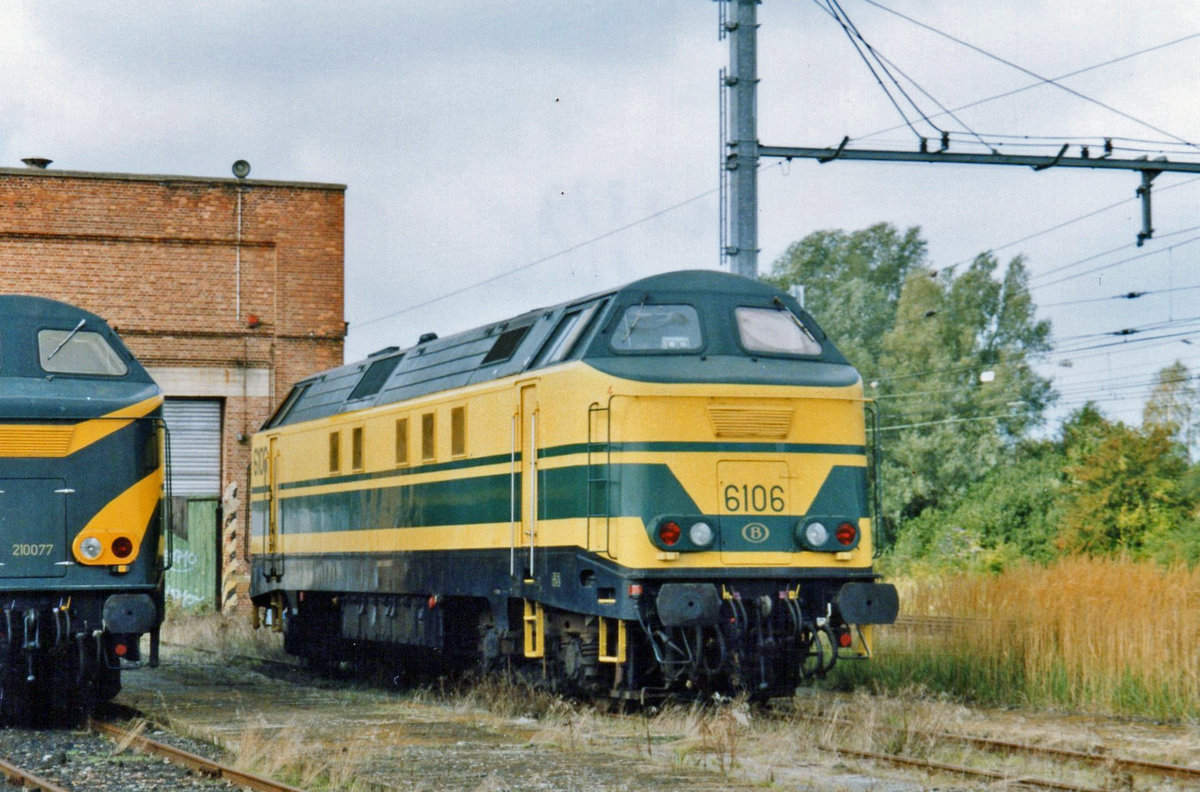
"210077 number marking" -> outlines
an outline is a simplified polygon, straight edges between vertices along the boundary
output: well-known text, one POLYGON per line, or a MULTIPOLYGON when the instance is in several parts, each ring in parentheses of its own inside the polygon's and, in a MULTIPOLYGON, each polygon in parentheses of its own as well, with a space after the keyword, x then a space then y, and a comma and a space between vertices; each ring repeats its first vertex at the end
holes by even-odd
POLYGON ((725 486, 723 493, 725 509, 727 513, 745 512, 764 512, 783 513, 786 509, 785 489, 781 484, 768 487, 764 485, 730 484, 725 486))
POLYGON ((12 543, 12 556, 16 557, 19 556, 36 557, 52 555, 54 548, 54 544, 12 543))

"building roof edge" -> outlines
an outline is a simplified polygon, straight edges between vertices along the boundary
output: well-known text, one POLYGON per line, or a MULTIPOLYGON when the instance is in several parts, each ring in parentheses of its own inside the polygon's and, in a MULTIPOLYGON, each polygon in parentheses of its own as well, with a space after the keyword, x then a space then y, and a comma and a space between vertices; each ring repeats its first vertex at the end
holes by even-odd
POLYGON ((255 179, 239 179, 232 177, 207 177, 180 175, 112 173, 23 167, 17 168, 0 167, 0 177, 70 178, 140 182, 181 182, 228 185, 242 184, 248 186, 280 188, 293 188, 336 191, 344 192, 347 188, 345 184, 255 179))

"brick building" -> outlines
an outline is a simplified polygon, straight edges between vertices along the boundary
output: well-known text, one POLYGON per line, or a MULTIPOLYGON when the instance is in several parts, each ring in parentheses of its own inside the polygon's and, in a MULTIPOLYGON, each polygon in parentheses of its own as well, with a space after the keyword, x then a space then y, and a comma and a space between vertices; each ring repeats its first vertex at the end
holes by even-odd
POLYGON ((184 601, 213 601, 228 609, 244 599, 248 575, 244 522, 249 434, 257 429, 298 378, 341 363, 346 325, 343 316, 344 185, 59 171, 42 167, 0 168, 0 292, 34 294, 74 303, 107 319, 165 390, 172 449, 173 492, 184 529, 176 538, 176 573, 200 563, 199 575, 212 582, 207 593, 187 594, 184 601))

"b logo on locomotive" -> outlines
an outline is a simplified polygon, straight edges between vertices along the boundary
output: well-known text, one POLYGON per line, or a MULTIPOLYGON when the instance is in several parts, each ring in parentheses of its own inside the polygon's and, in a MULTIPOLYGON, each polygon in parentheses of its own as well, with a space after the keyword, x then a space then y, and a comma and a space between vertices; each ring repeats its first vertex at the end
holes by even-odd
POLYGON ((769 529, 761 523, 754 522, 746 524, 741 531, 742 537, 748 542, 755 544, 760 544, 766 541, 770 535, 769 529))

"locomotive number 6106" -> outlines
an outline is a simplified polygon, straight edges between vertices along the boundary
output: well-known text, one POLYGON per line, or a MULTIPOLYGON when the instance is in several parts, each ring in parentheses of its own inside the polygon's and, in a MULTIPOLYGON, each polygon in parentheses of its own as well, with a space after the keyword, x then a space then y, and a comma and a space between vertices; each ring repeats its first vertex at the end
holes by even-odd
POLYGON ((724 507, 727 513, 749 512, 764 513, 781 513, 787 510, 785 488, 781 485, 768 486, 760 484, 755 485, 745 484, 730 484, 725 486, 723 493, 724 507))

